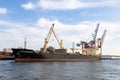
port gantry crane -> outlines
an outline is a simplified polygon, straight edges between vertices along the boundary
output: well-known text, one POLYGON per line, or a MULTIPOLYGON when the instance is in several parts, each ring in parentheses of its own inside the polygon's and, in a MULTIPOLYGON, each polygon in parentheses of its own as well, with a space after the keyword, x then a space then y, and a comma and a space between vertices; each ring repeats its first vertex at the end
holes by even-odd
POLYGON ((63 44, 62 40, 59 40, 53 28, 54 28, 54 22, 51 27, 47 36, 47 38, 45 38, 43 49, 44 54, 47 50, 47 46, 49 41, 52 34, 52 32, 57 41, 60 47, 60 49, 63 49, 63 44))

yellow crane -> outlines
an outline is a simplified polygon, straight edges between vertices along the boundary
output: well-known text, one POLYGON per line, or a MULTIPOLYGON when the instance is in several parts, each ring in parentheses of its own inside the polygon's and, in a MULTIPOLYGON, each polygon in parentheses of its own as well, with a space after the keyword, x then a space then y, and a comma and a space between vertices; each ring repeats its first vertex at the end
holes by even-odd
POLYGON ((47 46, 49 41, 52 34, 52 32, 55 37, 60 47, 60 49, 63 49, 63 44, 62 40, 59 40, 53 28, 54 28, 54 23, 53 23, 46 38, 45 39, 43 49, 44 54, 47 50, 47 46))

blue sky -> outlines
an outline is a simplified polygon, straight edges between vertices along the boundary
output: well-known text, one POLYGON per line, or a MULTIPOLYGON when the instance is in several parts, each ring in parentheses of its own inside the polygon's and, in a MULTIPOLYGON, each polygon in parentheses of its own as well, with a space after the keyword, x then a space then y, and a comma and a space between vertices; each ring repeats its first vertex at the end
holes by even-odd
MULTIPOLYGON (((0 45, 0 49, 6 48, 17 47, 23 47, 24 38, 26 37, 28 42, 27 47, 29 48, 38 49, 42 47, 43 45, 44 39, 47 35, 48 31, 50 27, 53 22, 55 23, 55 30, 59 37, 63 39, 63 43, 65 48, 69 48, 68 49, 72 47, 72 42, 81 42, 79 41, 84 40, 86 41, 94 31, 96 27, 97 23, 100 23, 100 27, 99 29, 98 36, 96 37, 100 37, 105 29, 107 29, 107 34, 105 38, 105 40, 103 44, 103 54, 120 55, 120 44, 119 46, 120 40, 120 12, 120 1, 118 0, 0 0, 0 45)), ((54 44, 56 47, 56 42, 54 42, 54 38, 52 35, 52 38, 49 44, 49 45, 54 44)))

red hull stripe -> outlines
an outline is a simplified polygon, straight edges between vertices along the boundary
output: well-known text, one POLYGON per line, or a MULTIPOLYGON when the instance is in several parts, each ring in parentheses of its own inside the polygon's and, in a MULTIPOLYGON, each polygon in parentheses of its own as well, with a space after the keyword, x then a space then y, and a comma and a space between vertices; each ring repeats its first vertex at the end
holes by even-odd
POLYGON ((96 61, 100 59, 38 59, 24 58, 16 58, 15 61, 18 62, 71 62, 84 61, 96 61))

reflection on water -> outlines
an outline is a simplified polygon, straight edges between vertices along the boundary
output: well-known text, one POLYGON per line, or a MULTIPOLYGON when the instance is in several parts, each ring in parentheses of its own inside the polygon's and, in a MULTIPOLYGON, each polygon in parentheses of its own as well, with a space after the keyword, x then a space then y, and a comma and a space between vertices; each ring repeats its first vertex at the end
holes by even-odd
POLYGON ((120 80, 120 75, 119 77, 120 71, 120 60, 101 60, 103 61, 89 62, 37 62, 31 63, 32 62, 27 62, 21 63, 23 62, 6 61, 0 61, 0 80, 120 80))

